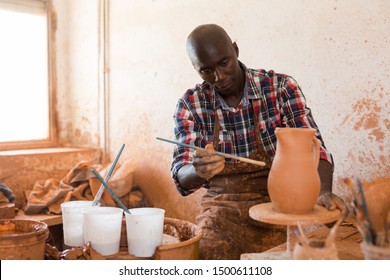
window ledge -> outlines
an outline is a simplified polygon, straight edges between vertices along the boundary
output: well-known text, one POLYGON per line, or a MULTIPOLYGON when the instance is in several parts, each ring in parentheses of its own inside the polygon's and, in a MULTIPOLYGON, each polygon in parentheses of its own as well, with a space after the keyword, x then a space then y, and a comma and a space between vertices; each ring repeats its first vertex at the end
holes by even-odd
POLYGON ((95 151, 100 149, 94 148, 88 148, 68 147, 55 147, 53 148, 44 148, 32 149, 14 150, 0 151, 0 156, 8 156, 29 155, 50 154, 65 153, 69 153, 91 151, 95 151))

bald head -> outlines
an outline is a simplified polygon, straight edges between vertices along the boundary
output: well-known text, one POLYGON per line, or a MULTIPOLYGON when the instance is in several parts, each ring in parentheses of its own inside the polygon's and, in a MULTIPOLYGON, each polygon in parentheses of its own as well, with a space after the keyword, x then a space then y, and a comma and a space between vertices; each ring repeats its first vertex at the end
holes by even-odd
POLYGON ((187 52, 193 66, 203 80, 225 97, 225 101, 231 97, 237 101, 241 100, 241 95, 245 82, 245 78, 244 71, 241 67, 238 58, 239 51, 236 42, 232 43, 231 39, 225 30, 220 26, 213 24, 207 24, 196 27, 189 35, 186 44, 187 52))
POLYGON ((205 24, 197 27, 190 33, 187 39, 186 45, 187 53, 192 62, 204 53, 210 52, 223 46, 232 46, 232 41, 226 31, 221 27, 215 24, 205 24))

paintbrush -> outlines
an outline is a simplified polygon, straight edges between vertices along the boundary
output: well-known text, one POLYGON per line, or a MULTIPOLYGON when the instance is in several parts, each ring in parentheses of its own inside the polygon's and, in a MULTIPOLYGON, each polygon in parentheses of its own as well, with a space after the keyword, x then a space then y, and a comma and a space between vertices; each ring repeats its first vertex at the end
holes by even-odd
POLYGON ((336 236, 336 234, 337 230, 342 223, 347 217, 349 213, 348 208, 346 208, 343 212, 341 216, 333 226, 329 233, 329 234, 325 241, 325 247, 329 247, 334 240, 335 240, 336 236))
MULTIPOLYGON (((215 150, 215 154, 226 158, 236 159, 237 160, 260 166, 266 166, 266 163, 264 162, 250 159, 229 154, 224 153, 216 151, 215 150)), ((207 150, 204 148, 195 146, 179 142, 161 138, 160 137, 156 137, 157 140, 165 141, 166 142, 176 144, 185 147, 190 148, 196 150, 207 150)))
POLYGON ((387 247, 389 247, 390 245, 390 209, 388 209, 387 213, 384 217, 384 228, 385 242, 384 246, 387 247))
POLYGON ((360 204, 363 223, 362 224, 366 231, 366 240, 368 243, 375 244, 377 236, 376 232, 371 223, 365 198, 363 189, 362 184, 360 179, 356 179, 356 185, 358 189, 358 193, 360 194, 360 202, 358 202, 358 206, 360 204))
POLYGON ((304 232, 304 230, 300 221, 298 221, 297 224, 297 230, 294 231, 295 234, 298 238, 302 246, 309 246, 310 243, 304 232))
POLYGON ((98 179, 103 185, 111 195, 118 204, 126 213, 131 214, 127 207, 123 204, 119 197, 115 194, 104 180, 96 170, 92 168, 92 171, 98 179))
POLYGON ((369 221, 368 210, 365 198, 361 181, 358 178, 355 185, 351 179, 345 177, 344 182, 353 192, 353 202, 350 204, 353 206, 353 210, 358 222, 356 226, 367 244, 376 244, 376 234, 370 222, 369 221))

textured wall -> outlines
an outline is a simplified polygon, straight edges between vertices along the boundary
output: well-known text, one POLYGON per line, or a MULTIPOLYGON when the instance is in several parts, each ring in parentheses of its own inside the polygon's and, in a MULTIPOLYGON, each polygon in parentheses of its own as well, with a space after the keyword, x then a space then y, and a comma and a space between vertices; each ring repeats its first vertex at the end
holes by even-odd
POLYGON ((98 117, 99 110, 98 106, 99 102, 98 62, 99 56, 98 23, 98 0, 69 1, 57 0, 53 0, 55 18, 57 19, 55 36, 57 83, 57 120, 60 142, 63 145, 99 147, 99 126, 98 117))
MULTIPOLYGON (((248 66, 269 69, 292 75, 301 85, 328 147, 333 153, 336 164, 334 183, 337 194, 345 195, 339 180, 345 177, 358 176, 371 179, 390 173, 389 117, 390 99, 390 2, 375 0, 368 3, 361 0, 327 1, 311 1, 307 0, 281 1, 249 0, 245 1, 169 0, 111 0, 109 11, 109 75, 110 79, 109 110, 109 124, 110 154, 112 159, 122 143, 127 144, 122 157, 132 159, 137 167, 134 180, 144 188, 148 198, 157 206, 165 208, 168 215, 193 221, 198 208, 199 193, 183 199, 176 192, 169 174, 172 146, 155 140, 156 136, 172 138, 172 116, 177 98, 188 88, 201 81, 188 61, 185 51, 185 38, 194 27, 200 24, 212 22, 220 24, 226 28, 240 48, 240 59, 248 66)), ((61 135, 64 142, 98 145, 98 136, 97 67, 98 1, 69 1, 55 0, 59 20, 57 36, 60 57, 57 65, 58 77, 61 135)))

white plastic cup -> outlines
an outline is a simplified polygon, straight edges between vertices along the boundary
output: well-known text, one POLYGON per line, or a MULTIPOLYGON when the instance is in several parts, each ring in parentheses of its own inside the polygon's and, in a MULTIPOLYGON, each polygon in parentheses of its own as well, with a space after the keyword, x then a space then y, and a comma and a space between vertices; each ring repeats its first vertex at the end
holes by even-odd
POLYGON ((84 239, 85 243, 90 242, 91 246, 95 250, 103 256, 113 255, 118 253, 120 248, 120 241, 123 212, 122 208, 112 207, 100 207, 98 208, 93 208, 87 209, 84 213, 84 239))
POLYGON ((128 254, 138 257, 152 257, 157 247, 162 244, 165 209, 144 207, 143 208, 134 208, 130 209, 131 214, 125 213, 126 221, 126 225, 128 248, 128 254))
MULTIPOLYGON (((82 246, 84 243, 84 231, 83 226, 84 220, 84 216, 83 216, 85 209, 92 207, 93 201, 69 201, 61 204, 63 225, 64 240, 64 244, 68 246, 82 246)), ((99 203, 96 207, 97 207, 101 204, 99 203)))

